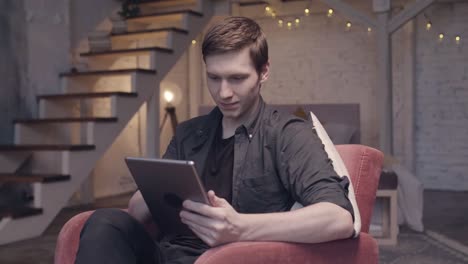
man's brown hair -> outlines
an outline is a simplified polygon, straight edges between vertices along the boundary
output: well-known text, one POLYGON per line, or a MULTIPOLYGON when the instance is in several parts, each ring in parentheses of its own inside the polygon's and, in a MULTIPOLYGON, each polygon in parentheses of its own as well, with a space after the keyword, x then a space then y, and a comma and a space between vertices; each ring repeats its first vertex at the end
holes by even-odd
POLYGON ((206 57, 210 55, 221 54, 228 52, 241 50, 244 48, 249 47, 250 51, 250 56, 258 73, 262 71, 263 66, 268 62, 268 46, 266 38, 259 25, 251 19, 244 17, 229 17, 212 26, 204 38, 202 48, 203 59, 206 61, 206 57))

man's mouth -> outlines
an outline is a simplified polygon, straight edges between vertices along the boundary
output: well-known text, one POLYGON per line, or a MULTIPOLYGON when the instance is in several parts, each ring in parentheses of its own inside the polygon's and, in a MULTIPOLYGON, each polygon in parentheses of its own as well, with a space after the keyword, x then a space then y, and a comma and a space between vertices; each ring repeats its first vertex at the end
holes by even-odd
POLYGON ((237 107, 238 103, 237 102, 233 103, 224 103, 220 102, 219 104, 221 108, 229 109, 237 107))

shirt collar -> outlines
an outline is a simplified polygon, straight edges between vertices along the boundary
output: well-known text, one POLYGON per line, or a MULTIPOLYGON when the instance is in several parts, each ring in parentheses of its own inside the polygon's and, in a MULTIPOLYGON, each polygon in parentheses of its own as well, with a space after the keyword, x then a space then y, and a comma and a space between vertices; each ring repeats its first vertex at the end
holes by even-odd
POLYGON ((252 139, 257 129, 259 124, 259 120, 263 112, 265 107, 265 103, 262 97, 260 95, 259 102, 257 108, 253 114, 247 119, 245 123, 241 125, 247 134, 250 141, 252 139))
MULTIPOLYGON (((205 122, 200 125, 196 132, 199 137, 201 141, 198 143, 202 143, 208 139, 208 136, 216 131, 217 126, 222 119, 223 115, 219 108, 217 106, 209 113, 205 122)), ((251 140, 258 128, 259 122, 260 117, 264 110, 266 104, 261 96, 260 96, 259 100, 259 104, 257 108, 253 114, 251 114, 249 118, 240 126, 236 129, 243 129, 247 135, 250 141, 251 140)))

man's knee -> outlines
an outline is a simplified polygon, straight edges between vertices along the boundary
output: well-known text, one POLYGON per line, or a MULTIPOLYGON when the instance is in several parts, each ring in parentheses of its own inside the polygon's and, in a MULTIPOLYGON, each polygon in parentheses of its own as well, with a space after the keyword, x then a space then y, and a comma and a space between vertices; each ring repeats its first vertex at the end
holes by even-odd
MULTIPOLYGON (((154 241, 149 236, 142 225, 126 212, 119 209, 98 209, 89 218, 85 224, 81 233, 79 249, 77 255, 78 263, 90 263, 88 259, 93 259, 93 263, 97 263, 94 255, 100 255, 100 260, 104 259, 106 263, 110 260, 122 259, 126 263, 136 263, 135 258, 150 259, 154 259, 155 249, 154 241)), ((111 261, 108 263, 122 263, 118 261, 111 261)))
POLYGON ((81 233, 82 237, 84 233, 88 234, 90 233, 94 236, 106 236, 112 233, 119 232, 127 235, 135 230, 140 228, 139 225, 141 225, 126 212, 122 210, 113 208, 107 208, 105 209, 99 209, 94 212, 89 218, 86 222, 81 233))

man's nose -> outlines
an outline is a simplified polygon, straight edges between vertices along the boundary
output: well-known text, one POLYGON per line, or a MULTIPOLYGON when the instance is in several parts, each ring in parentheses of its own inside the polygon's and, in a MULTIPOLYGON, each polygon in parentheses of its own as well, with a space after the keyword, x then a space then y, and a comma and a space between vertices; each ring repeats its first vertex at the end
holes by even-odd
POLYGON ((227 81, 223 80, 221 83, 220 93, 220 97, 224 99, 227 98, 229 98, 233 96, 233 92, 229 85, 227 81))

